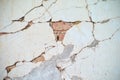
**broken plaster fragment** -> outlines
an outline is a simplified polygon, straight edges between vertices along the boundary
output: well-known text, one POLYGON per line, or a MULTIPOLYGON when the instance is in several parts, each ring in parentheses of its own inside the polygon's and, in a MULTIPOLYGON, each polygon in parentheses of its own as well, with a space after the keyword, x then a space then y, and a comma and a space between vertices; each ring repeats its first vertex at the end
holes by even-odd
POLYGON ((70 54, 73 50, 74 46, 70 44, 66 46, 65 47, 62 53, 59 57, 59 59, 64 59, 68 58, 70 54))
MULTIPOLYGON (((45 59, 43 55, 44 54, 46 53, 44 52, 39 56, 30 61, 33 63, 42 62, 40 61, 45 61, 45 59)), ((12 65, 6 67, 6 70, 8 74, 12 69, 13 69, 17 66, 16 65, 21 61, 18 61, 16 62, 12 65)), ((26 62, 24 60, 21 62, 26 62)))
POLYGON ((47 79, 52 80, 61 80, 60 72, 58 70, 55 65, 56 64, 55 61, 46 61, 42 63, 39 67, 35 68, 28 74, 22 77, 18 77, 14 78, 16 77, 12 78, 12 80, 49 80, 47 79))
POLYGON ((33 22, 34 21, 29 21, 27 25, 23 28, 14 32, 0 32, 0 36, 8 34, 13 34, 17 33, 21 31, 23 31, 27 29, 32 26, 33 22))
POLYGON ((58 57, 56 61, 57 62, 57 66, 56 66, 60 72, 65 71, 63 70, 71 64, 71 63, 69 58, 70 54, 73 50, 74 46, 70 44, 66 46, 65 47, 63 51, 59 56, 58 54, 58 57))
MULTIPOLYGON (((56 57, 52 57, 51 60, 45 61, 42 63, 41 63, 39 67, 35 68, 28 74, 24 76, 20 77, 12 77, 11 76, 12 80, 48 80, 49 77, 49 80, 61 80, 61 73, 60 72, 64 71, 64 67, 63 69, 62 66, 57 66, 58 61, 57 63, 58 59, 60 61, 65 58, 68 58, 69 56, 69 55, 73 49, 73 45, 69 44, 71 45, 66 45, 64 49, 64 50, 61 55, 56 55, 56 57), (54 58, 56 59, 53 59, 54 58)), ((37 58, 36 58, 31 61, 37 60, 37 58)), ((44 54, 44 52, 40 55, 40 56, 44 54)))

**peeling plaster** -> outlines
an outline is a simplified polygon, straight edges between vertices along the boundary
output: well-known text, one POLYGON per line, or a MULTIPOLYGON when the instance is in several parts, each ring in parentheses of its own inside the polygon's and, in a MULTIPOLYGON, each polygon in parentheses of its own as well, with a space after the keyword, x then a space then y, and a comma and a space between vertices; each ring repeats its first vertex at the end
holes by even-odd
MULTIPOLYGON (((52 41, 54 41, 56 45, 52 45, 48 46, 44 43, 46 47, 43 48, 46 50, 42 51, 42 52, 39 56, 35 57, 29 61, 25 61, 25 60, 22 61, 16 60, 13 65, 7 65, 6 68, 4 67, 6 70, 8 75, 14 69, 18 67, 17 65, 21 63, 25 63, 29 62, 35 64, 39 64, 39 67, 38 65, 34 65, 37 66, 37 67, 31 70, 31 72, 23 76, 9 77, 11 76, 6 75, 6 77, 4 77, 4 80, 24 80, 28 79, 33 80, 48 80, 48 76, 50 80, 82 80, 87 78, 87 80, 99 80, 100 80, 103 79, 101 75, 99 79, 97 77, 95 78, 91 77, 90 78, 88 74, 81 75, 83 72, 80 74, 79 73, 80 77, 74 74, 73 75, 65 72, 70 70, 68 69, 76 64, 81 65, 83 64, 79 63, 76 63, 79 61, 76 61, 76 57, 78 57, 78 54, 83 55, 80 53, 84 53, 84 50, 88 50, 94 48, 95 48, 99 49, 96 47, 100 45, 100 43, 104 43, 106 41, 112 40, 117 33, 119 33, 120 29, 120 27, 117 28, 115 27, 116 30, 109 36, 107 38, 101 39, 99 41, 98 36, 100 35, 95 34, 96 32, 96 25, 99 24, 105 25, 105 24, 110 22, 115 19, 115 20, 120 18, 120 15, 116 14, 118 13, 112 14, 113 13, 107 15, 109 16, 106 17, 104 16, 101 18, 97 16, 97 18, 95 18, 96 14, 98 14, 97 11, 94 11, 95 8, 100 8, 98 7, 105 4, 103 3, 107 3, 107 5, 112 4, 117 1, 111 2, 108 0, 96 0, 91 3, 90 0, 77 0, 79 1, 77 2, 82 2, 78 7, 78 5, 74 7, 71 3, 72 1, 69 2, 70 6, 66 4, 68 8, 60 7, 60 6, 64 4, 58 0, 51 0, 53 1, 46 0, 42 0, 39 5, 33 7, 29 10, 22 16, 20 18, 11 20, 11 23, 7 25, 2 27, 2 29, 0 26, 0 35, 1 39, 5 37, 10 36, 17 33, 22 34, 19 32, 24 32, 24 33, 32 27, 37 28, 33 26, 35 25, 33 24, 41 24, 48 23, 50 28, 54 31, 53 32, 51 35, 54 34, 55 40, 52 41), (81 22, 91 23, 92 25, 92 32, 91 30, 92 36, 91 35, 90 38, 93 37, 93 41, 91 43, 88 39, 88 41, 87 45, 83 45, 77 52, 74 52, 73 46, 77 46, 72 44, 74 43, 69 43, 67 46, 63 39, 66 37, 67 32, 77 25, 83 23, 81 22), (27 23, 25 26, 18 30, 8 32, 7 30, 6 32, 6 28, 8 28, 16 22, 20 22, 20 23, 25 22, 27 23), (55 55, 51 55, 47 53, 50 49, 51 50, 56 47, 61 48, 57 46, 59 45, 59 41, 64 48, 63 52, 61 54, 59 51, 53 54, 57 54, 55 55), (83 10, 82 17, 80 14, 79 17, 81 18, 77 18, 75 17, 77 16, 73 15, 75 18, 71 17, 68 17, 69 15, 75 13, 77 9, 80 9, 82 13, 83 10), (34 18, 34 15, 31 15, 33 11, 34 12, 38 10, 36 9, 41 10, 39 17, 38 16, 34 18), (51 56, 53 57, 48 60, 46 60, 46 55, 51 56), (63 13, 65 13, 66 17, 63 15, 61 15, 61 11, 63 13), (70 11, 73 10, 70 14, 65 11, 70 11), (53 10, 58 11, 58 15, 55 11, 53 10), (67 17, 66 12, 68 15, 67 17), (93 15, 94 13, 95 15, 95 16, 93 15), (7 35, 10 34, 12 35, 7 35)), ((116 7, 114 4, 113 8, 116 12, 117 11, 116 7)), ((84 60, 91 58, 91 56, 87 56, 89 57, 84 58, 84 60)), ((101 11, 104 10, 104 8, 101 8, 101 11)), ((105 9, 109 11, 109 8, 107 8, 105 9)), ((74 36, 80 36, 76 34, 75 34, 74 36)), ((90 64, 90 66, 93 65, 96 65, 94 64, 90 64)), ((82 32, 79 34, 83 35, 82 32)), ((80 67, 81 71, 83 70, 80 67)), ((93 74, 97 74, 95 73, 90 73, 93 74)), ((45 26, 41 26, 39 27, 43 27, 45 26)), ((82 38, 80 41, 82 42, 82 38)), ((94 58, 93 55, 92 58, 94 58)), ((103 14, 106 15, 108 14, 103 14)), ((20 64, 23 65, 25 64, 20 64)), ((108 80, 110 79, 105 79, 108 80)), ((94 66, 93 67, 94 70, 94 66)))

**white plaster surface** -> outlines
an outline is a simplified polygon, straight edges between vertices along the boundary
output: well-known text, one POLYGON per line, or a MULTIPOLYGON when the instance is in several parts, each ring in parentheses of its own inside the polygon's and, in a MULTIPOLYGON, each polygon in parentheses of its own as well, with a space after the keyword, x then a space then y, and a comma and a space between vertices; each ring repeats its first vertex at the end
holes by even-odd
MULTIPOLYGON (((7 76, 13 80, 119 80, 120 78, 120 21, 120 0, 0 0, 0 80, 2 80, 7 76), (79 21, 79 24, 73 24, 71 28, 67 31, 63 40, 64 41, 56 41, 50 23, 53 22, 60 21, 60 20, 67 23, 79 21), (42 54, 42 52, 46 52, 43 55, 46 60, 41 62, 33 63, 30 61, 42 54), (6 68, 7 67, 12 65, 19 60, 20 62, 16 64, 16 67, 12 69, 8 74, 6 68), (30 21, 33 21, 33 24, 26 28, 30 21), (19 21, 21 17, 24 17, 24 20, 19 21), (1 34, 4 32, 9 34, 1 34)), ((9 79, 4 79, 7 80, 9 79)))

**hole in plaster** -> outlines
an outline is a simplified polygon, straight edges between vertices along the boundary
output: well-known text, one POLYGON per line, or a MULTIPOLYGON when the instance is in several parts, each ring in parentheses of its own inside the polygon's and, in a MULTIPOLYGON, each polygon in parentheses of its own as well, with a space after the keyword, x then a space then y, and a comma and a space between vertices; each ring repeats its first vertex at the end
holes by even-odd
POLYGON ((60 20, 61 21, 51 22, 50 25, 52 28, 53 29, 56 40, 57 41, 62 41, 64 38, 66 32, 74 25, 76 25, 80 23, 82 21, 69 22, 67 22, 60 20))

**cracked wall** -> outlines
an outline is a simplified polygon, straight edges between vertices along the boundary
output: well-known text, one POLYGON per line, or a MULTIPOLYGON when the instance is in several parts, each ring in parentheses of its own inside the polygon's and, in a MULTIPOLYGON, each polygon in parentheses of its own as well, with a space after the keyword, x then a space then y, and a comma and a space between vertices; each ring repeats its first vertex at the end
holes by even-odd
POLYGON ((18 1, 19 0, 1 0, 0 3, 0 80, 58 80, 120 80, 120 62, 119 64, 120 56, 120 11, 119 7, 120 1, 118 0, 60 0, 25 0, 27 1, 22 0, 18 1))

